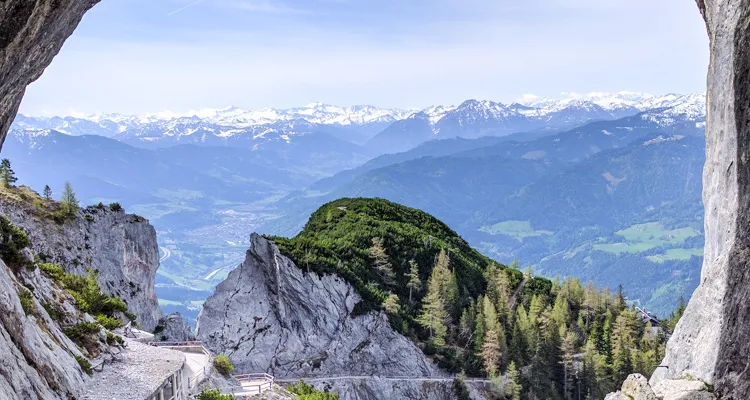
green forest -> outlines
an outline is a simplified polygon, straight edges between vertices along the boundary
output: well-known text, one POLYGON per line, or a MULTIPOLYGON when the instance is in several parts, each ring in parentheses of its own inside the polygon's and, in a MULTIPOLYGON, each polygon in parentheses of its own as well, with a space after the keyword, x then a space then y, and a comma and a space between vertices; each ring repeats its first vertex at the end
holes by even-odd
POLYGON ((499 264, 477 252, 445 224, 424 212, 381 199, 345 198, 324 205, 313 214, 301 233, 294 238, 270 237, 284 254, 309 273, 340 275, 357 289, 363 299, 355 306, 354 315, 380 309, 387 313, 393 328, 410 338, 445 370, 471 377, 489 377, 493 379, 496 399, 597 399, 616 389, 628 374, 635 372, 650 376, 663 357, 666 341, 685 305, 679 304, 676 312, 656 326, 642 322, 638 312, 630 307, 622 290, 597 289, 574 278, 550 279, 534 276, 532 270, 520 271, 516 262, 509 266, 499 264))

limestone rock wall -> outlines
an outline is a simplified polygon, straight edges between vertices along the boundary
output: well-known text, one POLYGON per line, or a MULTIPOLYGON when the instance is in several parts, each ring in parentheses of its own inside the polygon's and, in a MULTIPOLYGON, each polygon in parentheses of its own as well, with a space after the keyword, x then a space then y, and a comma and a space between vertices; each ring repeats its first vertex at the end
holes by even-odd
POLYGON ((9 0, 0 2, 0 149, 17 111, 28 84, 38 79, 76 27, 86 11, 95 5, 100 0, 9 0))
POLYGON ((689 377, 713 384, 722 399, 750 399, 750 328, 750 183, 750 0, 698 0, 699 8, 706 20, 710 41, 711 57, 708 76, 707 105, 707 157, 703 175, 705 215, 705 255, 700 284, 694 293, 684 314, 668 344, 666 357, 663 362, 669 368, 659 368, 651 379, 652 387, 665 379, 689 377))
POLYGON ((79 398, 85 387, 85 378, 74 356, 82 355, 76 347, 61 331, 58 325, 50 317, 35 297, 44 294, 52 294, 49 282, 39 274, 38 269, 35 273, 27 272, 31 277, 29 282, 38 281, 35 286, 35 295, 31 297, 32 306, 37 310, 38 316, 27 315, 22 306, 19 297, 19 291, 26 290, 6 265, 0 260, 0 398, 5 399, 47 400, 79 398))
POLYGON ((155 229, 143 218, 120 211, 113 211, 106 207, 102 209, 92 208, 79 210, 75 218, 61 224, 40 215, 38 209, 27 201, 11 201, 0 197, 0 213, 9 217, 12 222, 27 233, 32 244, 32 249, 44 260, 62 265, 70 272, 85 274, 89 268, 99 271, 99 284, 103 291, 110 295, 118 296, 127 303, 130 311, 136 314, 144 330, 152 331, 162 315, 154 289, 155 277, 160 261, 155 229))
POLYGON ((278 378, 351 377, 331 381, 332 390, 339 392, 343 399, 452 399, 451 381, 437 382, 395 381, 376 377, 447 377, 422 352, 412 341, 392 330, 384 313, 371 313, 354 317, 350 314, 360 298, 353 287, 337 276, 306 274, 279 251, 275 244, 254 233, 245 261, 217 286, 214 294, 206 300, 198 320, 198 338, 214 353, 224 353, 232 359, 238 373, 269 372, 278 378))

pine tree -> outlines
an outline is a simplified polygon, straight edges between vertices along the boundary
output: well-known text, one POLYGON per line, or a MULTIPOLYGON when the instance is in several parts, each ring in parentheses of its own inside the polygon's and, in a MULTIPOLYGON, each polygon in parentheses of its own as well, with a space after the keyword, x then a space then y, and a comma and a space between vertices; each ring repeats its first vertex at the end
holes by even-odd
POLYGON ((572 332, 569 331, 564 334, 561 347, 563 372, 563 395, 566 400, 571 400, 574 387, 573 383, 574 369, 574 362, 573 358, 576 352, 576 346, 577 336, 572 332))
POLYGON ((428 285, 427 295, 424 300, 421 313, 417 320, 420 325, 429 330, 431 339, 435 345, 442 346, 445 344, 445 337, 447 333, 447 329, 446 322, 448 318, 444 300, 441 293, 441 289, 443 285, 441 281, 443 278, 436 267, 432 273, 428 285))
POLYGON ((372 238, 372 245, 369 250, 369 256, 373 261, 376 271, 383 281, 386 286, 393 286, 395 283, 395 274, 383 244, 383 240, 379 238, 372 238))
POLYGON ((623 288, 621 284, 620 284, 617 291, 616 298, 616 303, 617 311, 619 312, 627 308, 626 299, 623 292, 623 288))
POLYGON ((3 183, 5 187, 11 186, 13 184, 17 181, 15 174, 11 167, 10 160, 6 158, 0 161, 0 179, 3 183))
POLYGON ((509 281, 506 272, 492 263, 487 269, 485 274, 487 281, 487 289, 486 294, 495 306, 500 320, 506 322, 509 311, 509 298, 510 294, 509 281))
POLYGON ((476 326, 476 306, 474 302, 470 302, 469 306, 464 309, 461 317, 459 323, 459 331, 458 336, 459 340, 465 344, 465 348, 471 345, 473 341, 474 330, 476 326))
POLYGON ((43 190, 43 195, 45 199, 50 200, 52 197, 52 191, 49 185, 45 185, 44 189, 43 190))
POLYGON ((481 356, 485 370, 490 377, 495 377, 497 374, 501 357, 501 352, 499 340, 497 332, 493 330, 488 330, 485 335, 484 341, 482 348, 481 356))
POLYGON ((409 290, 409 302, 412 303, 412 295, 413 291, 420 292, 422 285, 419 274, 419 267, 415 260, 413 259, 409 261, 410 268, 408 275, 407 273, 408 281, 407 286, 409 290))
POLYGON ((390 314, 397 314, 400 310, 399 298, 396 294, 390 293, 386 298, 383 304, 383 308, 390 314))
POLYGON ((519 381, 519 373, 514 362, 511 361, 507 369, 506 373, 508 380, 507 388, 505 393, 507 398, 511 400, 520 400, 522 391, 522 387, 519 381))
POLYGON ((63 212, 69 216, 74 215, 78 210, 79 204, 74 191, 70 183, 69 182, 65 182, 63 193, 61 199, 61 205, 63 212))

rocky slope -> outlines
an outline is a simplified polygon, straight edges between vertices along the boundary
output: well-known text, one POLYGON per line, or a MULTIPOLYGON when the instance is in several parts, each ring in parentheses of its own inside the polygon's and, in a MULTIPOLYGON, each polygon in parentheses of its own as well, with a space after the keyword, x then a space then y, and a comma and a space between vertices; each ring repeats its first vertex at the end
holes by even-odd
POLYGON ((52 202, 44 200, 27 188, 0 189, 0 212, 28 234, 33 249, 42 261, 60 264, 70 273, 85 274, 90 268, 98 272, 99 285, 106 294, 118 297, 125 301, 130 311, 135 314, 143 329, 149 331, 153 330, 162 314, 154 291, 155 274, 160 262, 155 230, 145 219, 135 215, 127 214, 121 210, 113 211, 109 206, 80 209, 75 216, 62 223, 55 222, 52 202))
MULTIPOLYGON (((27 292, 22 283, 14 275, 4 262, 0 261, 0 398, 7 399, 50 400, 75 398, 81 395, 85 385, 84 376, 74 356, 83 355, 52 319, 33 294, 29 301, 36 310, 37 316, 28 315, 22 305, 19 293, 27 292)), ((34 282, 36 297, 43 293, 53 293, 49 282, 38 271, 25 273, 29 278, 29 283, 34 282)))
POLYGON ((0 150, 8 129, 14 119, 27 85, 38 79, 76 27, 86 11, 95 5, 99 0, 12 0, 0 2, 0 150))
POLYGON ((350 379, 320 380, 316 384, 329 387, 342 395, 342 399, 448 399, 452 398, 452 380, 426 382, 406 380, 393 381, 376 377, 446 377, 413 342, 392 330, 385 314, 372 312, 352 318, 352 310, 360 298, 353 287, 337 276, 306 274, 280 252, 275 244, 254 233, 244 262, 227 277, 205 303, 198 320, 198 336, 212 352, 228 354, 239 372, 269 372, 279 379, 294 379, 302 377, 350 377, 350 379))

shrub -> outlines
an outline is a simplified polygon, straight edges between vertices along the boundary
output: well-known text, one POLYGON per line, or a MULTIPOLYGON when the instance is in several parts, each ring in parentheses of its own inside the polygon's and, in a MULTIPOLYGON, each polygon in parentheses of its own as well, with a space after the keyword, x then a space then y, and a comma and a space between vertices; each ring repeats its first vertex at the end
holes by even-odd
POLYGON ((89 375, 93 374, 93 369, 91 363, 86 359, 80 356, 75 356, 75 358, 79 364, 82 370, 89 375))
POLYGON ((229 395, 222 394, 218 389, 204 389, 197 397, 198 400, 233 400, 233 396, 229 395))
POLYGON ((50 278, 59 283, 63 283, 66 273, 63 267, 59 265, 50 263, 39 263, 39 268, 50 277, 50 278))
POLYGON ((123 207, 117 202, 114 202, 109 205, 111 211, 118 212, 123 211, 123 207))
POLYGON ((105 315, 97 315, 95 318, 98 323, 103 327, 108 330, 113 330, 122 327, 123 325, 122 321, 118 318, 113 317, 105 315))
POLYGON ((80 323, 64 329, 64 333, 75 343, 79 346, 87 350, 91 354, 98 353, 99 349, 99 340, 98 335, 101 330, 101 326, 96 323, 90 322, 80 322, 80 323))
POLYGON ((19 293, 19 297, 21 305, 24 311, 27 316, 33 316, 38 317, 39 313, 33 302, 33 296, 30 290, 22 289, 19 293))
POLYGON ((124 340, 121 336, 113 334, 114 333, 108 332, 106 334, 106 341, 107 345, 114 346, 119 345, 117 346, 121 346, 124 344, 124 340))
POLYGON ((64 329, 64 333, 72 340, 78 344, 83 346, 90 339, 92 335, 100 333, 101 327, 97 323, 89 322, 80 322, 80 323, 64 329))
POLYGON ((90 222, 91 222, 95 221, 95 218, 93 216, 89 215, 85 215, 85 219, 90 222))
POLYGON ((213 362, 214 367, 223 375, 228 375, 234 370, 234 366, 228 356, 222 354, 218 354, 215 358, 213 362))
POLYGON ((453 390, 455 395, 458 400, 470 400, 470 396, 469 391, 463 379, 461 378, 455 378, 453 381, 453 390))
POLYGON ((301 379, 298 384, 291 384, 287 386, 287 390, 297 395, 299 400, 339 400, 339 394, 335 393, 331 393, 326 391, 322 391, 315 389, 312 385, 304 383, 301 379))
POLYGON ((131 321, 136 323, 137 317, 134 313, 127 311, 124 312, 125 316, 131 321))
POLYGON ((17 267, 22 265, 26 262, 21 252, 25 248, 29 246, 30 242, 27 235, 19 228, 12 224, 10 220, 5 216, 0 216, 0 258, 7 264, 12 267, 17 267))
POLYGON ((42 305, 52 320, 56 321, 58 323, 62 321, 65 315, 65 312, 47 302, 42 303, 42 305))

